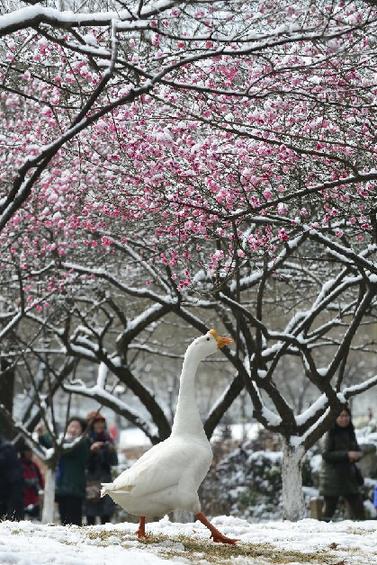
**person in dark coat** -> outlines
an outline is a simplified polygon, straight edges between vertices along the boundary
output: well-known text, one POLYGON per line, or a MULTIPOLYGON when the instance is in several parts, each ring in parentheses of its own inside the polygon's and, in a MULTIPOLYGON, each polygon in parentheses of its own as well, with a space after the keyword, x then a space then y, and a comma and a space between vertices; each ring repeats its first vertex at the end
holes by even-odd
POLYGON ((360 471, 355 464, 363 455, 357 442, 349 408, 345 406, 340 413, 333 427, 326 435, 324 449, 322 453, 322 463, 320 473, 320 494, 324 496, 324 515, 323 519, 328 521, 333 517, 340 496, 348 502, 352 519, 362 520, 365 516, 362 497, 360 493, 360 486, 363 481, 360 471))
POLYGON ((19 521, 23 519, 23 484, 22 467, 17 450, 12 443, 5 440, 0 435, 0 519, 19 521))
POLYGON ((102 523, 110 522, 115 506, 111 498, 107 496, 100 498, 101 482, 112 482, 111 467, 118 464, 118 460, 116 450, 112 439, 106 428, 106 419, 101 415, 97 413, 90 413, 88 416, 88 435, 90 443, 90 453, 87 466, 87 487, 85 509, 88 525, 95 525, 97 515, 102 523))
MULTIPOLYGON (((89 443, 86 436, 70 450, 62 454, 59 461, 56 474, 56 481, 55 498, 58 504, 60 518, 62 525, 74 524, 81 526, 83 513, 83 503, 85 499, 86 489, 86 468, 89 455, 89 443)), ((86 426, 86 422, 81 418, 74 416, 69 419, 66 432, 65 441, 65 445, 76 440, 85 433, 86 426)), ((48 435, 40 436, 40 443, 49 448, 52 444, 51 439, 48 435)))
POLYGON ((33 450, 26 444, 20 448, 22 471, 23 469, 23 501, 24 511, 26 515, 32 518, 40 518, 40 502, 39 491, 44 489, 44 481, 40 470, 37 464, 33 460, 33 450))

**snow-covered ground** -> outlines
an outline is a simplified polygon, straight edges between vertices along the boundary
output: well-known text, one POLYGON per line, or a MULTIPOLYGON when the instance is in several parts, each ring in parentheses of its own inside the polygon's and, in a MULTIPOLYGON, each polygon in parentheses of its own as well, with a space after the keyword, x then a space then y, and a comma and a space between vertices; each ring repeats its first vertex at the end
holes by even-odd
POLYGON ((149 539, 144 543, 138 542, 134 534, 137 525, 125 522, 117 525, 109 524, 104 526, 82 527, 43 526, 37 523, 25 522, 0 522, 0 565, 143 565, 184 564, 207 565, 211 564, 264 565, 270 564, 357 565, 375 565, 377 561, 377 521, 358 522, 346 521, 329 524, 310 519, 303 520, 297 523, 285 522, 275 522, 252 524, 238 518, 226 517, 213 518, 213 523, 227 535, 241 540, 236 546, 226 546, 209 541, 208 531, 199 523, 178 524, 169 522, 166 518, 148 525, 149 539))

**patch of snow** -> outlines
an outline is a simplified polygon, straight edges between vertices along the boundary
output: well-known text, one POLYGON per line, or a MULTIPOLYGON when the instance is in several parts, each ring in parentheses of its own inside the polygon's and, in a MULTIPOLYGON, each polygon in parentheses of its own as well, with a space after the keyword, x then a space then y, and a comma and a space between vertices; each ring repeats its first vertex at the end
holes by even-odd
MULTIPOLYGON (((73 526, 68 527, 48 525, 44 526, 30 522, 3 522, 0 526, 0 564, 5 565, 36 565, 49 565, 53 563, 57 565, 103 565, 109 563, 113 565, 123 565, 127 563, 134 565, 166 565, 166 560, 151 551, 144 551, 141 544, 132 543, 125 547, 120 543, 124 541, 118 532, 103 541, 98 531, 98 537, 95 536, 96 528, 80 528, 73 526), (88 536, 89 532, 92 536, 88 536)), ((175 565, 182 564, 181 560, 172 559, 168 562, 175 565)), ((128 533, 135 529, 135 524, 128 524, 128 533)))
POLYGON ((262 413, 263 417, 267 420, 270 425, 275 426, 279 425, 282 421, 281 417, 276 414, 269 409, 265 407, 262 408, 262 413))
POLYGON ((339 392, 338 394, 337 392, 337 397, 339 400, 341 402, 345 404, 346 404, 347 401, 343 392, 339 392))
MULTIPOLYGON (((207 561, 205 549, 207 545, 212 547, 208 530, 200 523, 173 523, 166 518, 158 522, 148 523, 146 527, 148 533, 165 536, 165 539, 156 539, 153 544, 139 543, 135 535, 136 524, 128 522, 89 527, 41 525, 33 522, 0 522, 0 564, 5 565, 49 565, 53 563, 57 565, 123 565, 127 563, 134 565, 179 565, 193 563, 185 551, 184 544, 177 536, 187 536, 203 543, 203 551, 197 557, 196 563, 207 565, 212 561, 210 555, 207 561)), ((311 558, 310 563, 319 565, 325 561, 331 563, 343 562, 349 565, 371 565, 377 561, 376 535, 377 524, 372 520, 357 522, 349 520, 332 523, 321 522, 313 519, 306 519, 295 522, 285 521, 250 523, 237 517, 219 516, 212 519, 212 523, 226 535, 239 539, 232 556, 232 563, 243 565, 260 565, 271 561, 269 557, 274 550, 281 551, 283 560, 285 551, 295 551, 303 555, 296 561, 304 564, 307 553, 318 554, 318 560, 311 558), (237 547, 245 548, 245 544, 268 544, 264 555, 260 553, 257 558, 236 556, 237 547)))
POLYGON ((96 47, 98 44, 97 39, 94 35, 93 33, 89 32, 83 36, 84 41, 88 44, 96 47))
POLYGON ((128 428, 120 431, 119 440, 119 449, 125 449, 133 447, 138 447, 151 446, 151 443, 148 437, 144 434, 142 430, 138 428, 128 428))
POLYGON ((272 463, 280 465, 281 463, 281 458, 282 456, 280 451, 263 451, 259 450, 252 453, 249 458, 249 461, 257 461, 261 459, 262 458, 270 460, 272 463))
POLYGON ((303 438, 301 436, 295 435, 293 436, 291 436, 290 439, 289 443, 291 447, 297 448, 301 446, 303 442, 303 438))
POLYGON ((319 473, 321 467, 322 461, 322 454, 315 454, 317 455, 312 455, 309 459, 310 467, 313 473, 319 473))

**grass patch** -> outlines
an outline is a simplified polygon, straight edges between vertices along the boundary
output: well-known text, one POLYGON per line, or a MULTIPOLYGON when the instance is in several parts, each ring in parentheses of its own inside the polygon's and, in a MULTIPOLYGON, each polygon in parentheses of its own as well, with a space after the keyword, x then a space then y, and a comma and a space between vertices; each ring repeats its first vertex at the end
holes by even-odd
MULTIPOLYGON (((172 537, 162 534, 155 534, 149 533, 146 539, 139 542, 139 549, 150 547, 156 551, 160 557, 167 559, 177 557, 184 558, 196 564, 201 561, 221 565, 232 565, 237 558, 249 559, 261 564, 266 563, 273 565, 288 565, 292 563, 297 563, 319 565, 336 565, 340 562, 333 553, 325 550, 309 553, 304 553, 296 550, 280 549, 268 543, 239 543, 235 545, 215 544, 209 540, 205 540, 181 535, 172 537), (179 544, 182 548, 175 546, 179 544), (170 548, 167 542, 171 544, 170 548)), ((97 540, 106 545, 116 538, 125 549, 130 546, 130 542, 136 542, 135 534, 110 531, 87 531, 86 537, 92 540, 97 540)))
POLYGON ((368 530, 355 527, 355 528, 352 527, 348 529, 347 532, 348 533, 355 535, 361 535, 361 536, 365 535, 369 535, 372 533, 374 533, 374 531, 368 530))
POLYGON ((86 538, 90 539, 90 540, 99 542, 103 546, 110 545, 113 543, 115 538, 119 544, 126 548, 132 545, 128 542, 136 541, 136 536, 130 533, 115 532, 111 531, 105 531, 98 530, 94 531, 86 531, 85 534, 86 538))
POLYGON ((227 563, 232 563, 235 557, 239 557, 257 559, 263 559, 275 564, 287 564, 293 561, 300 563, 309 563, 314 562, 331 563, 331 560, 326 560, 326 556, 323 552, 320 557, 318 553, 306 553, 290 550, 281 550, 267 543, 239 543, 235 545, 215 544, 211 542, 204 542, 200 540, 179 536, 177 539, 184 545, 185 551, 192 555, 196 553, 204 553, 207 560, 211 563, 216 563, 220 562, 227 563))
POLYGON ((308 564, 312 563, 316 564, 320 563, 324 565, 335 565, 336 561, 334 557, 324 550, 313 553, 303 553, 299 551, 279 549, 270 544, 264 543, 239 543, 235 545, 215 544, 210 541, 184 536, 169 537, 164 535, 150 535, 142 543, 146 545, 160 544, 167 541, 177 542, 183 545, 184 551, 176 551, 173 547, 166 551, 164 547, 160 547, 161 555, 163 552, 165 557, 184 557, 198 563, 198 557, 212 563, 217 563, 225 565, 233 563, 235 558, 239 557, 247 559, 261 560, 262 559, 272 564, 289 564, 293 562, 308 564))
POLYGON ((95 531, 85 531, 85 536, 91 540, 99 540, 103 542, 107 541, 109 539, 107 538, 121 537, 125 537, 125 535, 118 533, 120 532, 105 531, 97 530, 95 531))

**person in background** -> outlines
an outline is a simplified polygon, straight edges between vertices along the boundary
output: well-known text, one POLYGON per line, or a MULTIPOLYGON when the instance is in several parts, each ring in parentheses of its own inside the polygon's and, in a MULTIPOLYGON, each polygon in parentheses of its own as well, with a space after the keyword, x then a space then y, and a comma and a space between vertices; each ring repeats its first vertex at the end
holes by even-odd
POLYGON ((326 435, 324 449, 322 453, 322 463, 320 473, 320 494, 324 496, 324 520, 328 521, 333 517, 340 496, 348 502, 352 519, 362 520, 365 516, 362 497, 360 493, 360 487, 363 483, 363 478, 355 463, 363 456, 356 439, 355 432, 351 417, 351 413, 349 407, 344 407, 337 418, 335 424, 326 435))
MULTIPOLYGON (((68 421, 67 425, 64 445, 71 443, 83 436, 69 451, 63 453, 59 460, 56 476, 56 481, 55 498, 58 504, 61 523, 63 525, 73 524, 82 526, 83 504, 85 498, 86 484, 86 468, 89 455, 89 443, 87 438, 84 434, 86 429, 86 421, 79 417, 73 416, 68 421)), ((51 439, 47 433, 39 437, 40 443, 46 447, 52 447, 51 439)))
POLYGON ((110 435, 114 443, 118 443, 117 442, 119 439, 119 431, 118 427, 114 421, 108 428, 109 435, 110 435))
POLYGON ((17 521, 23 519, 23 483, 22 468, 18 453, 13 444, 5 440, 0 435, 0 519, 17 521))
POLYGON ((86 492, 85 511, 88 525, 94 525, 98 516, 102 525, 103 524, 110 521, 113 513, 115 505, 109 496, 100 499, 101 482, 112 482, 111 467, 118 464, 118 460, 116 450, 112 439, 107 430, 105 418, 97 412, 92 412, 87 416, 88 424, 88 436, 90 444, 90 453, 87 465, 87 485, 86 492))
POLYGON ((23 503, 25 515, 31 518, 40 519, 40 502, 39 491, 44 489, 44 481, 40 470, 37 464, 33 460, 33 451, 26 443, 20 448, 22 471, 23 469, 23 503))

